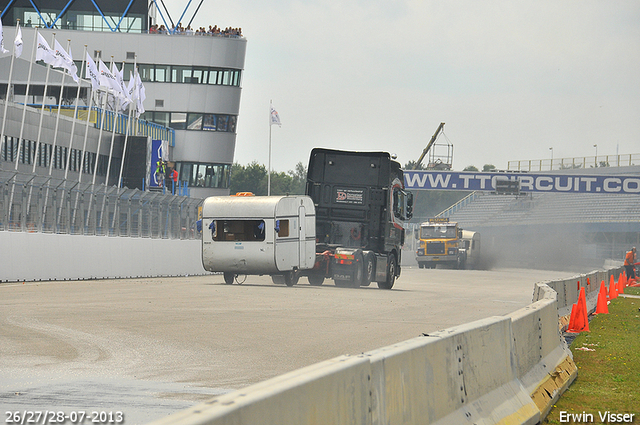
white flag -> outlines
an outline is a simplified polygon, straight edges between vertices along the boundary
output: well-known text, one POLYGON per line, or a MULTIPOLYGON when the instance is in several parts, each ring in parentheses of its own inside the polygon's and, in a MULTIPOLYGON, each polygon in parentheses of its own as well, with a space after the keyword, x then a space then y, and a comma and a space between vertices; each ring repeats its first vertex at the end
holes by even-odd
POLYGON ((77 67, 73 61, 71 55, 64 50, 57 40, 55 40, 55 54, 57 58, 56 64, 53 66, 60 67, 67 69, 76 83, 78 82, 77 67))
POLYGON ((55 66, 57 59, 54 51, 50 47, 42 35, 38 32, 38 39, 36 57, 36 61, 42 60, 46 63, 55 66))
POLYGON ((100 85, 99 72, 94 61, 93 61, 88 52, 87 51, 86 58, 86 64, 85 75, 90 78, 93 90, 98 90, 100 85))
POLYGON ((120 92, 123 99, 121 107, 123 111, 130 102, 131 104, 131 99, 129 98, 127 88, 124 82, 123 77, 124 65, 122 71, 119 70, 115 64, 115 62, 113 62, 111 67, 111 71, 115 78, 120 88, 120 92))
POLYGON ((127 93, 129 98, 133 101, 137 100, 136 81, 135 76, 134 78, 133 72, 130 71, 130 77, 129 82, 127 86, 127 93))
POLYGON ((136 88, 137 106, 138 114, 144 114, 145 110, 143 103, 146 98, 146 91, 144 85, 143 85, 138 72, 136 70, 136 88))
POLYGON ((277 111, 271 105, 270 110, 270 124, 272 125, 277 124, 275 125, 281 126, 281 122, 277 111))
POLYGON ((121 95, 121 88, 117 81, 115 76, 111 73, 109 69, 102 60, 99 60, 99 67, 100 83, 114 90, 117 95, 121 95))
POLYGON ((0 52, 4 54, 8 53, 9 51, 5 49, 4 44, 3 29, 1 19, 0 22, 0 52))
POLYGON ((22 53, 23 47, 22 33, 19 24, 18 24, 16 32, 16 36, 14 42, 14 54, 16 58, 20 57, 22 53))

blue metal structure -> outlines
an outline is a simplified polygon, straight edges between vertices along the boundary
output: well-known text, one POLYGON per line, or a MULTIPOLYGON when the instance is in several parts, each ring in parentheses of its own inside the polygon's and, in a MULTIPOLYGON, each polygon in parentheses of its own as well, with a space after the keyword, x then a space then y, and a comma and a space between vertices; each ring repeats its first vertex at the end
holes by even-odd
MULTIPOLYGON (((131 0, 122 2, 122 6, 126 5, 122 14, 118 13, 118 20, 117 24, 112 16, 108 16, 98 4, 95 0, 89 0, 111 32, 129 32, 129 28, 124 30, 120 27, 130 11, 132 6, 135 2, 141 0, 131 0), (110 20, 115 22, 109 22, 110 20)), ((45 28, 51 29, 55 28, 62 16, 69 11, 79 9, 73 7, 76 0, 68 0, 65 5, 63 1, 60 5, 64 4, 60 12, 56 12, 56 18, 49 23, 43 14, 42 9, 38 7, 34 0, 28 0, 28 2, 41 20, 45 28)), ((177 24, 181 23, 193 0, 188 1, 175 26, 163 1, 161 0, 162 5, 172 25, 168 24, 156 0, 151 0, 148 6, 154 5, 166 27, 170 33, 175 33, 177 24)), ((16 4, 20 1, 10 0, 3 8, 0 18, 4 20, 9 12, 12 8, 25 7, 26 3, 22 5, 16 4)), ((149 8, 145 6, 147 15, 144 18, 142 28, 143 32, 148 30, 148 12, 149 8)), ((198 12, 204 0, 201 0, 189 22, 188 27, 198 12)), ((108 4, 114 6, 115 1, 108 4)))

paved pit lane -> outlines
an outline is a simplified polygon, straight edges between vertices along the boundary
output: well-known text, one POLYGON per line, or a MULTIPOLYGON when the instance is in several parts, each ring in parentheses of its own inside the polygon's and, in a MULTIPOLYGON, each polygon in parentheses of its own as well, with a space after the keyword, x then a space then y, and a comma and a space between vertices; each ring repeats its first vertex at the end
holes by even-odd
POLYGON ((357 354, 438 330, 491 316, 507 314, 531 303, 534 282, 573 276, 578 273, 511 269, 477 271, 405 268, 392 291, 379 290, 375 284, 357 289, 335 287, 331 282, 319 287, 311 287, 303 277, 295 287, 272 284, 270 277, 248 276, 243 285, 225 285, 221 274, 195 277, 12 283, 0 284, 0 410, 6 423, 9 411, 123 412, 126 424, 146 423, 220 394, 343 354, 357 354))

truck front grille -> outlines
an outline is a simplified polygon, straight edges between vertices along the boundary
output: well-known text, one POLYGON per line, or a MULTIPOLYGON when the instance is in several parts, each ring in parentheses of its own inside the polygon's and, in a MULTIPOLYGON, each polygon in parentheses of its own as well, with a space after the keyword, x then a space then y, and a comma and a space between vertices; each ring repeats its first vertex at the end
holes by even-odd
POLYGON ((445 254, 445 244, 442 242, 434 242, 432 243, 427 243, 427 255, 441 255, 445 254))

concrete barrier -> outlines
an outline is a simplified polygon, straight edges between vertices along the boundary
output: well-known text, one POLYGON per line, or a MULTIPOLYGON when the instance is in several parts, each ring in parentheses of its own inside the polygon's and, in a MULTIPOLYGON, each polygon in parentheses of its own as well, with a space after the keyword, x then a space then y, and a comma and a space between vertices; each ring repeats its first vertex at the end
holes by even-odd
POLYGON ((254 424, 269 425, 302 424, 339 424, 361 425, 370 424, 371 410, 371 368, 367 358, 360 356, 341 356, 336 358, 309 366, 213 399, 189 409, 154 422, 158 425, 194 425, 198 424, 223 425, 254 424))
POLYGON ((559 281, 535 284, 532 304, 503 317, 493 317, 422 336, 355 356, 343 356, 313 365, 216 398, 153 423, 157 425, 177 424, 182 425, 272 424, 285 425, 316 424, 433 424, 438 425, 468 423, 481 424, 536 424, 546 416, 554 403, 577 376, 577 369, 558 325, 560 309, 565 310, 577 300, 579 289, 585 287, 590 297, 597 296, 601 282, 620 270, 598 271, 559 281))
MULTIPOLYGON (((566 279, 554 281, 542 282, 557 293, 556 298, 559 321, 561 329, 566 330, 573 304, 577 302, 581 287, 585 289, 588 313, 594 312, 597 305, 597 299, 601 283, 603 280, 608 290, 610 277, 613 276, 616 281, 624 269, 620 265, 614 268, 602 271, 593 271, 586 274, 582 274, 566 279)), ((538 284, 534 288, 533 298, 532 303, 544 298, 544 292, 538 284)))
POLYGON ((200 274, 209 274, 202 268, 200 248, 201 240, 185 240, 73 235, 0 231, 0 256, 2 263, 0 270, 0 281, 77 280, 86 279, 177 276, 200 274))
POLYGON ((535 424, 540 420, 540 412, 518 380, 512 357, 511 320, 503 317, 494 317, 459 326, 367 353, 370 358, 373 378, 372 424, 423 424, 502 423, 535 424))
POLYGON ((575 379, 577 375, 577 367, 573 361, 571 353, 563 338, 558 325, 557 293, 545 284, 536 284, 540 300, 507 316, 511 319, 513 338, 513 350, 517 376, 539 410, 542 419, 547 415, 553 404, 575 379))

